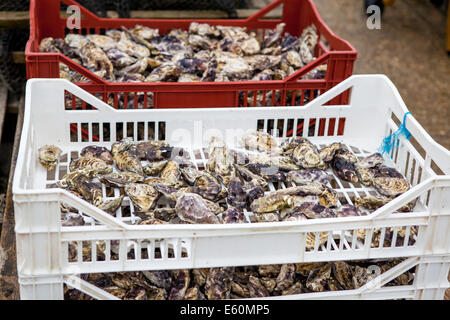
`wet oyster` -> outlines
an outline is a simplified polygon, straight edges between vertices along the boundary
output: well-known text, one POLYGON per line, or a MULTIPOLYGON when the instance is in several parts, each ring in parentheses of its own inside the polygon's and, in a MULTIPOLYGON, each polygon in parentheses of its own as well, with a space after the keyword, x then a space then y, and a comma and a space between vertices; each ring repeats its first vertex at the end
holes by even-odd
POLYGON ((111 152, 106 148, 105 147, 93 146, 87 146, 82 149, 80 153, 81 156, 87 158, 93 157, 96 158, 103 160, 106 164, 110 165, 113 164, 113 160, 111 152))
POLYGON ((177 199, 175 208, 178 216, 181 220, 193 223, 213 223, 211 224, 219 223, 218 219, 208 206, 205 200, 200 196, 194 193, 186 193, 177 199))
POLYGON ((226 192, 225 188, 222 186, 221 182, 212 175, 206 172, 203 172, 195 179, 194 186, 189 188, 188 192, 196 193, 200 195, 204 198, 211 201, 216 201, 221 199, 225 196, 226 192))
POLYGON ((159 193, 156 189, 149 185, 145 184, 130 183, 125 186, 125 192, 130 198, 137 212, 147 212, 154 208, 159 197, 159 193))
POLYGON ((260 185, 258 180, 254 179, 249 182, 246 182, 243 187, 244 192, 245 191, 247 199, 247 204, 251 204, 254 200, 264 196, 264 190, 260 185))
POLYGON ((53 170, 56 166, 58 162, 60 154, 62 153, 62 150, 57 147, 53 145, 46 145, 38 149, 39 157, 39 161, 42 166, 48 170, 53 170))

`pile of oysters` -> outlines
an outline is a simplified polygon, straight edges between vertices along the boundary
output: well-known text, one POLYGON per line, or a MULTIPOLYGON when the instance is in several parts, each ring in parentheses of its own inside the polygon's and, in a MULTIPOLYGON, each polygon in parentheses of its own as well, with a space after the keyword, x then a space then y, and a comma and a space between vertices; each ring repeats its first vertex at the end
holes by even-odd
MULTIPOLYGON (((215 26, 193 22, 188 30, 174 29, 163 35, 158 34, 160 30, 138 25, 132 28, 108 29, 104 35, 96 34, 83 35, 70 33, 64 39, 44 38, 40 42, 39 51, 61 53, 107 81, 116 82, 193 82, 208 81, 281 80, 313 61, 318 40, 317 30, 314 25, 305 28, 298 38, 285 31, 285 23, 278 24, 274 30, 267 30, 263 40, 254 32, 249 32, 245 27, 215 26)), ((80 75, 61 63, 59 76, 73 82, 83 82, 87 81, 80 75)), ((304 78, 311 79, 323 78, 326 71, 326 64, 308 73, 304 78)))
MULTIPOLYGON (((262 131, 244 133, 237 148, 229 148, 223 140, 213 136, 204 152, 206 162, 199 163, 187 150, 171 146, 165 141, 151 141, 134 142, 129 138, 113 143, 111 148, 90 145, 81 150, 80 157, 72 160, 69 165, 69 172, 56 182, 57 187, 63 188, 115 217, 118 210, 131 209, 139 224, 224 224, 292 221, 365 215, 381 207, 410 188, 408 180, 395 169, 383 164, 384 158, 378 152, 366 157, 357 158, 347 146, 341 143, 334 143, 320 149, 304 137, 291 137, 280 143, 278 139, 262 131), (376 195, 368 194, 351 197, 351 205, 338 191, 344 189, 343 183, 350 183, 357 187, 361 184, 377 191, 376 195), (105 195, 104 188, 117 190, 109 195, 105 195), (336 186, 337 192, 330 182, 336 186)), ((39 162, 49 170, 53 170, 62 151, 57 146, 45 146, 39 149, 39 162)), ((61 203, 63 225, 67 226, 84 224, 84 217, 77 209, 61 203)), ((411 212, 415 205, 413 201, 397 210, 401 212, 411 212)), ((314 247, 315 238, 312 234, 307 237, 306 244, 308 248, 314 247)), ((327 232, 320 235, 320 245, 327 241, 327 232)), ((397 241, 401 241, 402 234, 400 229, 397 241)), ((364 239, 364 233, 358 233, 358 237, 364 239)), ((387 231, 385 241, 390 237, 387 231)))
MULTIPOLYGON (((103 274, 104 273, 82 275, 83 279, 122 299, 129 300, 207 300, 257 298, 329 291, 358 289, 373 279, 400 263, 402 259, 380 261, 360 261, 317 263, 303 263, 293 264, 195 269, 132 272, 103 274)), ((410 285, 414 278, 414 268, 385 284, 389 286, 395 286, 410 285)), ((77 290, 65 286, 65 299, 70 300, 93 299, 77 290)))

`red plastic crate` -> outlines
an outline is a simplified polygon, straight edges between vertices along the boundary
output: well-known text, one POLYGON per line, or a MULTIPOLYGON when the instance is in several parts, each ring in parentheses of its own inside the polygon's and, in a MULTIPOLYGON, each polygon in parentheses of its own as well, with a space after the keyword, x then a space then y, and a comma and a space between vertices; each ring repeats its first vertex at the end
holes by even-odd
MULTIPOLYGON (((78 5, 74 0, 30 0, 30 38, 26 47, 27 78, 59 78, 59 63, 63 63, 73 70, 85 76, 90 81, 76 84, 117 108, 138 108, 138 99, 132 98, 139 95, 143 96, 140 107, 147 108, 227 107, 246 107, 259 106, 256 97, 258 93, 263 97, 262 105, 301 105, 328 90, 348 77, 352 75, 353 66, 358 53, 348 42, 338 37, 328 28, 320 17, 312 0, 277 0, 247 19, 199 19, 193 20, 151 19, 110 19, 100 18, 80 6, 82 16, 81 21, 81 30, 70 30, 66 28, 66 18, 61 16, 61 4, 70 5, 78 5), (277 24, 282 22, 286 23, 285 31, 295 36, 299 36, 304 28, 312 24, 316 26, 319 37, 315 55, 317 59, 283 80, 277 81, 203 82, 195 83, 119 83, 107 82, 80 65, 59 53, 40 53, 38 49, 41 39, 47 37, 62 38, 68 33, 88 34, 93 33, 101 34, 110 29, 125 27, 130 28, 137 24, 159 29, 161 34, 168 32, 172 28, 188 29, 192 21, 217 25, 246 27, 248 31, 255 31, 263 40, 267 29, 274 29, 277 24), (327 71, 324 79, 305 80, 300 78, 322 64, 327 64, 327 71), (279 6, 282 6, 282 19, 262 19, 266 14, 279 6), (272 101, 266 101, 266 97, 271 93, 272 101)), ((330 102, 330 104, 344 104, 349 94, 344 94, 330 102)), ((75 103, 76 97, 68 97, 75 103)))

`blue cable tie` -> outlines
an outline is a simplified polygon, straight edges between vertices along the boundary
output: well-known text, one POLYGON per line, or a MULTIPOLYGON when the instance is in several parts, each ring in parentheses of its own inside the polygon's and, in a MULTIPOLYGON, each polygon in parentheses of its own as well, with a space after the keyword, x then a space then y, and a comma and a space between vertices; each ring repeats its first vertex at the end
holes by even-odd
POLYGON ((382 154, 386 153, 389 154, 394 146, 394 144, 397 148, 399 144, 399 139, 402 135, 403 136, 409 141, 411 137, 411 133, 406 129, 406 121, 407 115, 411 114, 411 112, 407 112, 404 116, 403 121, 395 132, 388 136, 383 139, 381 147, 379 148, 379 152, 382 154))

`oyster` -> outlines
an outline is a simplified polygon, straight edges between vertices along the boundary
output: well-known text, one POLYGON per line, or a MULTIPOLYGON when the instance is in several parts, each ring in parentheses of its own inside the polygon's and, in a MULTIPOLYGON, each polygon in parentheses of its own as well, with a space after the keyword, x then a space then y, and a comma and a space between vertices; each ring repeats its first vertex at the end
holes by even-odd
POLYGON ((286 289, 281 292, 282 295, 294 295, 303 293, 304 288, 303 284, 299 281, 297 282, 288 288, 286 289))
POLYGON ((223 214, 223 223, 229 224, 238 223, 247 223, 246 217, 242 211, 234 207, 228 207, 228 208, 223 214))
POLYGON ((318 150, 316 146, 311 143, 307 138, 297 137, 291 137, 283 147, 284 151, 288 154, 290 154, 294 162, 299 166, 305 169, 318 168, 326 168, 326 166, 322 159, 318 150), (292 148, 292 152, 288 152, 291 150, 292 148))
POLYGON ((192 269, 192 279, 195 284, 196 285, 200 287, 204 287, 203 286, 206 282, 210 269, 208 268, 200 268, 198 269, 192 269))
POLYGON ((258 180, 254 179, 249 182, 246 182, 243 187, 244 192, 245 191, 247 199, 247 204, 251 204, 254 200, 264 196, 264 190, 260 185, 258 180))
POLYGON ((86 38, 104 51, 107 51, 115 48, 117 44, 115 40, 111 37, 104 35, 90 34, 86 36, 86 38))
POLYGON ((216 201, 223 198, 226 192, 221 183, 212 175, 206 172, 203 172, 195 179, 194 186, 189 188, 188 192, 196 193, 208 200, 212 201, 216 201))
POLYGON ((295 264, 283 264, 281 268, 276 280, 276 285, 275 290, 277 291, 281 291, 285 290, 293 285, 295 279, 296 269, 296 268, 295 264))
POLYGON ((171 287, 172 282, 172 278, 169 272, 170 271, 162 270, 160 271, 142 271, 143 276, 153 285, 159 288, 166 289, 164 290, 169 291, 171 287))
MULTIPOLYGON (((378 196, 380 195, 375 196, 371 195, 362 195, 364 196, 354 198, 353 202, 358 206, 371 210, 375 210, 383 206, 393 200, 392 198, 384 196, 378 196)), ((398 209, 398 211, 403 212, 411 212, 414 208, 416 204, 417 200, 418 199, 416 199, 398 209)))
POLYGON ((200 290, 198 286, 194 286, 196 287, 192 287, 187 290, 184 297, 184 300, 205 300, 206 298, 200 290))
POLYGON ((336 215, 335 211, 329 208, 327 208, 319 204, 308 202, 303 202, 297 209, 296 207, 296 212, 301 213, 310 219, 331 218, 336 217, 336 215))
POLYGON ((172 285, 168 298, 168 300, 183 300, 189 285, 190 279, 190 275, 189 270, 185 269, 187 270, 177 270, 171 271, 172 275, 172 285))
POLYGON ((69 167, 70 171, 82 170, 88 175, 92 177, 98 175, 108 174, 112 172, 112 166, 107 164, 106 162, 99 158, 91 157, 83 157, 76 159, 71 162, 69 167))
POLYGON ((328 164, 329 163, 332 161, 337 150, 341 149, 342 147, 343 146, 339 143, 334 143, 330 145, 321 149, 320 148, 319 154, 321 158, 324 162, 328 164))
POLYGON ((142 168, 145 175, 150 176, 155 176, 161 173, 162 171, 165 167, 168 162, 167 160, 163 160, 161 161, 151 162, 142 168))
POLYGON ((395 169, 386 166, 380 165, 373 179, 373 184, 379 193, 386 196, 391 196, 395 197, 409 190, 411 186, 404 176, 395 169))
POLYGON ((124 197, 122 194, 120 197, 104 202, 98 206, 98 208, 108 213, 113 214, 116 212, 121 205, 124 197))
POLYGON ((100 206, 103 202, 101 184, 92 182, 89 178, 83 175, 81 175, 76 177, 73 181, 73 186, 77 192, 79 192, 85 200, 95 205, 96 206, 100 206))
POLYGON ((254 213, 254 215, 253 215, 257 223, 276 222, 280 221, 279 215, 277 213, 271 212, 267 212, 269 213, 254 213))
POLYGON ((262 48, 266 48, 274 46, 279 46, 281 43, 283 32, 284 34, 285 23, 281 23, 276 26, 275 30, 270 31, 268 35, 266 37, 262 44, 262 48))
POLYGON ((338 217, 359 216, 361 215, 358 209, 358 207, 351 205, 348 204, 341 207, 337 210, 336 215, 338 217))
POLYGON ((82 149, 80 153, 81 156, 87 158, 92 158, 90 157, 97 158, 103 160, 106 164, 110 165, 113 164, 113 160, 111 152, 106 148, 105 147, 93 146, 87 146, 82 149))
POLYGON ((353 274, 353 269, 348 263, 344 262, 333 262, 332 264, 331 262, 331 267, 332 273, 335 278, 341 287, 346 290, 350 290, 354 289, 354 286, 352 278, 353 274))
POLYGON ((246 166, 270 166, 275 167, 279 170, 285 172, 299 169, 297 165, 288 157, 282 156, 277 156, 271 155, 271 156, 264 154, 259 154, 255 156, 250 154, 249 158, 250 163, 246 166))
POLYGON ((145 184, 130 183, 125 186, 125 192, 127 196, 129 196, 137 212, 147 212, 154 208, 159 197, 159 193, 156 189, 149 185, 145 184))
POLYGON ((114 68, 111 62, 108 57, 103 50, 99 48, 94 42, 89 42, 80 48, 79 54, 83 61, 83 64, 89 69, 95 71, 100 71, 104 72, 104 77, 108 79, 114 79, 114 68))
POLYGON ((114 67, 121 69, 128 66, 133 64, 137 62, 136 58, 131 57, 130 55, 115 48, 106 51, 106 54, 109 60, 110 60, 114 67))
POLYGON ((340 179, 354 183, 356 183, 359 181, 355 166, 358 160, 347 148, 343 147, 343 148, 337 150, 333 159, 331 163, 331 166, 334 172, 340 179))
POLYGON ((237 171, 242 177, 242 178, 248 182, 250 182, 254 183, 262 188, 266 187, 267 186, 267 182, 265 179, 258 175, 254 173, 246 167, 244 166, 236 165, 235 167, 237 171))
POLYGON ((244 189, 244 185, 240 179, 236 177, 232 179, 228 187, 228 193, 227 200, 228 204, 237 208, 241 209, 246 207, 247 201, 247 194, 244 189))
POLYGON ((176 82, 181 73, 181 68, 178 66, 174 64, 170 63, 165 63, 160 66, 152 70, 152 72, 146 77, 145 82, 164 82, 162 81, 171 82, 176 82))
POLYGON ((263 152, 279 153, 279 149, 277 140, 272 136, 266 133, 261 131, 253 132, 244 135, 241 139, 241 146, 246 149, 251 150, 255 150, 263 152))
POLYGON ((99 180, 106 185, 112 186, 113 187, 122 188, 126 186, 127 184, 132 183, 136 183, 143 182, 145 178, 141 175, 133 172, 113 172, 115 173, 111 173, 104 175, 99 176, 99 180))
POLYGON ((322 267, 314 269, 311 271, 306 281, 306 286, 308 290, 315 292, 322 292, 327 290, 327 286, 328 282, 331 277, 331 268, 330 264, 327 264, 322 267))
POLYGON ((287 176, 287 181, 291 181, 295 183, 296 184, 304 184, 312 182, 315 182, 323 184, 328 184, 331 178, 324 170, 316 169, 307 169, 303 170, 298 170, 290 171, 287 176))
POLYGON ((230 298, 231 289, 231 285, 233 277, 234 268, 226 267, 221 268, 211 268, 208 274, 206 279, 205 290, 205 294, 209 300, 221 300, 230 298))
POLYGON ((379 153, 375 153, 367 157, 361 159, 357 161, 357 166, 361 168, 372 168, 377 166, 383 164, 384 160, 383 156, 379 153))
POLYGON ((213 223, 211 224, 219 223, 218 219, 208 206, 205 200, 200 196, 194 193, 186 193, 177 199, 175 208, 178 216, 181 220, 193 223, 213 223))
POLYGON ((171 186, 175 188, 178 188, 184 185, 184 181, 182 179, 181 173, 179 169, 180 169, 180 167, 178 163, 172 160, 170 160, 165 166, 163 170, 161 172, 160 177, 165 181, 164 184, 168 185, 166 186, 171 186))
POLYGON ((265 297, 270 295, 268 291, 263 284, 260 279, 251 275, 249 276, 248 287, 249 293, 251 297, 265 297))
POLYGON ((58 163, 59 157, 62 152, 62 150, 57 147, 53 145, 46 145, 38 149, 39 157, 39 161, 41 165, 45 168, 50 171, 54 169, 58 163))
POLYGON ((171 158, 173 147, 171 147, 164 141, 144 141, 146 142, 141 142, 136 145, 136 149, 138 153, 140 159, 145 159, 152 162, 155 161, 160 161, 165 160, 171 158))

